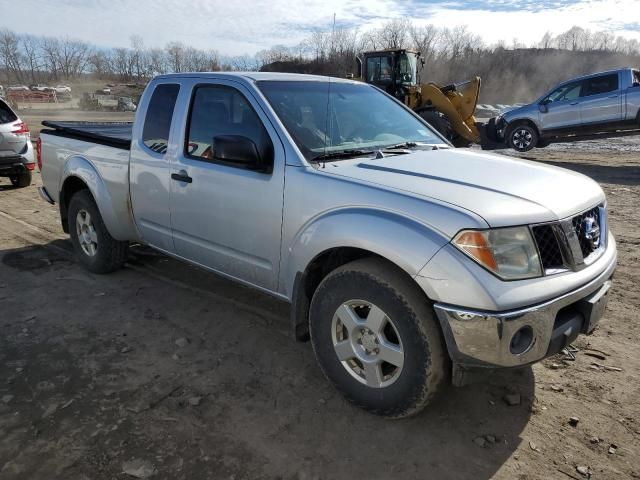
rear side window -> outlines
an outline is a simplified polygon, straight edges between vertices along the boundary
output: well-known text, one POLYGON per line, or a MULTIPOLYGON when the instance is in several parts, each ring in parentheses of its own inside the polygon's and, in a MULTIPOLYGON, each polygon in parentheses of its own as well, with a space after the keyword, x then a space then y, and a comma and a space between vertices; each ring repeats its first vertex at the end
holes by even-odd
POLYGON ((613 74, 605 75, 588 79, 585 82, 585 87, 583 90, 583 96, 595 95, 614 91, 618 89, 618 74, 613 74))
POLYGON ((175 84, 161 84, 156 87, 151 97, 147 111, 143 131, 143 142, 149 149, 162 154, 166 153, 169 139, 170 128, 176 101, 179 90, 179 85, 175 84))
POLYGON ((4 101, 0 100, 0 124, 13 122, 18 119, 17 117, 7 105, 4 101))
POLYGON ((219 85, 208 85, 197 87, 193 96, 189 119, 185 154, 202 160, 216 161, 216 155, 212 148, 214 137, 224 135, 237 135, 246 137, 252 140, 263 158, 268 158, 273 149, 270 138, 261 120, 248 101, 240 92, 233 88, 219 85))

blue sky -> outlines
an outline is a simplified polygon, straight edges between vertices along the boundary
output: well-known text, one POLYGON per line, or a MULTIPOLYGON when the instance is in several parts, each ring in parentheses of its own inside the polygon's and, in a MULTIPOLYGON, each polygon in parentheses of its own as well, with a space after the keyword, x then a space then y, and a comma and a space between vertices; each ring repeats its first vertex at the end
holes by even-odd
POLYGON ((558 34, 576 24, 592 30, 608 30, 615 34, 640 40, 640 0, 505 0, 471 1, 439 0, 435 1, 355 0, 310 0, 299 2, 288 0, 60 0, 0 0, 0 28, 8 28, 21 33, 79 38, 101 46, 129 46, 131 35, 136 34, 142 37, 146 46, 162 47, 170 41, 181 41, 199 48, 213 48, 227 55, 251 54, 275 44, 296 45, 312 28, 330 29, 334 12, 339 25, 356 26, 362 31, 379 26, 390 18, 408 16, 419 24, 430 23, 441 26, 467 25, 470 31, 479 34, 488 44, 503 40, 509 44, 515 39, 526 44, 536 42, 547 31, 558 34))

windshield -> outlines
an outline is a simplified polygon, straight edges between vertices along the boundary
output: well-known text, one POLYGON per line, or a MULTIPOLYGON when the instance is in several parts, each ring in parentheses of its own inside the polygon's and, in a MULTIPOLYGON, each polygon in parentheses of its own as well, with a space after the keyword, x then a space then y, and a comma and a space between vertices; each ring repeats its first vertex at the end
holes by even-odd
POLYGON ((259 81, 258 85, 308 161, 328 153, 353 150, 362 150, 371 151, 400 144, 413 143, 441 144, 446 143, 427 126, 389 96, 370 86, 362 83, 294 81, 259 81))
POLYGON ((401 83, 406 84, 413 84, 417 82, 415 77, 417 68, 417 56, 414 54, 408 54, 404 53, 399 58, 399 69, 400 79, 401 83))

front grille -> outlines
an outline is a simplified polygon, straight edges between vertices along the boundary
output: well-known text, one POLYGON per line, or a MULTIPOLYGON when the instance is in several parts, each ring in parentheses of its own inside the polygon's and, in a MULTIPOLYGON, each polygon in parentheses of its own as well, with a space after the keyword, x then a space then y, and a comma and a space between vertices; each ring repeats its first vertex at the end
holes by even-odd
POLYGON ((580 270, 586 263, 590 264, 595 254, 604 244, 607 233, 606 212, 603 216, 599 205, 581 214, 550 224, 535 225, 531 227, 532 233, 540 254, 540 258, 545 274, 560 273, 557 271, 580 270), (584 260, 591 256, 589 262, 584 260))
POLYGON ((540 225, 532 228, 533 234, 539 250, 543 268, 545 271, 564 268, 564 262, 560 248, 552 226, 547 224, 548 225, 540 225))
MULTIPOLYGON (((598 207, 594 207, 594 208, 582 214, 572 218, 572 224, 576 234, 582 252, 583 258, 587 258, 594 251, 599 247, 599 241, 594 243, 588 238, 586 230, 591 222, 594 221, 599 230, 601 224, 600 211, 598 207)), ((603 232, 599 232, 598 238, 605 233, 603 232)))

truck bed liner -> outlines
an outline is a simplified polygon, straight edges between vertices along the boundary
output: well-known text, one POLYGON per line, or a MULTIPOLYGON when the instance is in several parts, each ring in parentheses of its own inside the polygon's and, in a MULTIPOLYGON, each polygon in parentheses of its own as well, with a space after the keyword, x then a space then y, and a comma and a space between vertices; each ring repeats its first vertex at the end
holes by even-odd
POLYGON ((72 121, 50 121, 44 120, 42 125, 53 130, 43 130, 42 133, 66 137, 114 147, 129 150, 131 143, 133 122, 94 122, 72 121))

